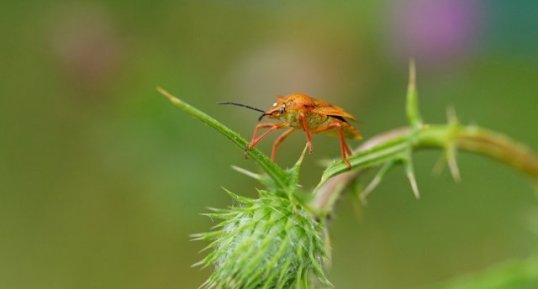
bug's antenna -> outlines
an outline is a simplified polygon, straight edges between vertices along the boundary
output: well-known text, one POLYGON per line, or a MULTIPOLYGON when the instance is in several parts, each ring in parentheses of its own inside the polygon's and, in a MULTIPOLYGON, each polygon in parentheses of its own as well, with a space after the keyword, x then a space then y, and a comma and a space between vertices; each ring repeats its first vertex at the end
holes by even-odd
POLYGON ((218 102, 218 104, 225 105, 232 105, 236 106, 243 107, 260 112, 264 113, 266 112, 262 110, 248 105, 232 102, 218 102))
POLYGON ((258 122, 262 120, 264 116, 265 117, 266 115, 270 115, 265 113, 265 112, 258 118, 258 122))

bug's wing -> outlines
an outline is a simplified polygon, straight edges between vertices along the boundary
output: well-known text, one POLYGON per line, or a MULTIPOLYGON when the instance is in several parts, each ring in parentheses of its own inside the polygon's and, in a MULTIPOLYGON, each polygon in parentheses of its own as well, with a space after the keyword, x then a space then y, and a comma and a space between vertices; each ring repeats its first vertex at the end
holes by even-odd
POLYGON ((362 139, 362 136, 360 132, 356 129, 350 125, 351 126, 348 126, 344 127, 344 133, 346 138, 358 140, 362 139))
POLYGON ((341 117, 352 120, 356 121, 356 118, 350 114, 344 111, 343 108, 333 105, 323 100, 316 100, 316 105, 311 111, 311 112, 323 115, 325 115, 341 117))

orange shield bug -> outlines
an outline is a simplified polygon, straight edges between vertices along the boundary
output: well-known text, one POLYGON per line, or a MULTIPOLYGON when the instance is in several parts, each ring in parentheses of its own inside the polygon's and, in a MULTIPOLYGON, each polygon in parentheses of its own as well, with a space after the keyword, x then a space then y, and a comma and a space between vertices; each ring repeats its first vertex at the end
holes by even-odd
POLYGON ((248 108, 262 113, 258 120, 259 122, 265 117, 280 120, 276 123, 261 123, 256 126, 249 144, 244 150, 247 151, 255 146, 263 139, 271 133, 280 129, 287 128, 275 141, 272 148, 271 158, 274 162, 279 145, 292 133, 297 130, 302 130, 306 133, 308 149, 311 154, 312 146, 311 134, 322 133, 326 133, 335 135, 339 137, 342 157, 343 161, 351 168, 348 158, 352 153, 345 141, 346 138, 350 139, 361 140, 361 133, 353 127, 349 122, 350 120, 355 121, 355 117, 345 111, 340 107, 331 104, 324 100, 318 99, 302 94, 291 94, 287 96, 279 96, 274 104, 266 111, 242 104, 230 102, 220 103, 223 104, 234 105, 248 108), (268 130, 258 136, 259 131, 264 128, 268 130))

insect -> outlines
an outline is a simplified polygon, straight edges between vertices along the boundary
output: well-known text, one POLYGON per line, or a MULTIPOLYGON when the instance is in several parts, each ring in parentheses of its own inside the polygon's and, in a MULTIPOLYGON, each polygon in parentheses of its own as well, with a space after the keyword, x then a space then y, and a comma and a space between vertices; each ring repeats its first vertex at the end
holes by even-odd
POLYGON ((345 141, 346 138, 360 140, 361 136, 360 132, 353 127, 348 120, 357 120, 353 116, 346 112, 341 108, 331 104, 324 100, 318 99, 302 94, 291 94, 286 96, 279 96, 276 102, 266 111, 242 104, 231 102, 225 102, 219 104, 234 105, 239 106, 258 111, 262 113, 258 120, 259 122, 265 117, 280 120, 276 123, 261 123, 256 126, 249 144, 245 149, 245 153, 254 147, 272 132, 282 129, 286 129, 274 142, 272 147, 271 160, 275 160, 279 145, 290 135, 297 130, 302 130, 306 132, 307 144, 310 154, 313 149, 311 134, 326 133, 338 136, 340 143, 342 159, 347 165, 349 170, 351 166, 348 158, 352 153, 345 141), (260 129, 268 129, 259 135, 260 129))

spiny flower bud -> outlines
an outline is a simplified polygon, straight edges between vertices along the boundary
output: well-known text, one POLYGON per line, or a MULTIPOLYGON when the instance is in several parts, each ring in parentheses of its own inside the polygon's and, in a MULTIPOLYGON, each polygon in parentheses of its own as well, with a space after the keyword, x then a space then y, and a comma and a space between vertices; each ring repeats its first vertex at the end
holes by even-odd
POLYGON ((314 219, 312 215, 294 195, 279 194, 261 191, 259 199, 249 199, 229 193, 238 202, 233 208, 222 210, 218 209, 213 213, 207 215, 213 218, 218 218, 223 221, 216 226, 213 232, 195 235, 196 240, 208 240, 212 242, 206 249, 213 250, 210 254, 196 265, 200 265, 204 267, 213 266, 214 270, 211 276, 201 287, 206 288, 233 289, 262 288, 310 288, 313 279, 326 286, 331 286, 323 272, 322 265, 326 255, 325 248, 325 231, 324 226, 314 219))

